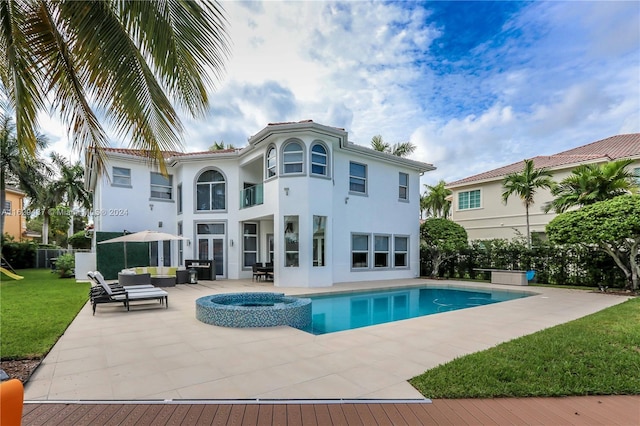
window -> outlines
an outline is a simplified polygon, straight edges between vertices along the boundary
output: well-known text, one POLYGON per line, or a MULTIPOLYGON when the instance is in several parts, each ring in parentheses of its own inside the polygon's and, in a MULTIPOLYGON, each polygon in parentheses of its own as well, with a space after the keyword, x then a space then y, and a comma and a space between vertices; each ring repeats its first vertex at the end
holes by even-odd
MULTIPOLYGON (((183 265, 184 257, 184 240, 178 240, 178 265, 183 265)), ((182 236, 183 234, 183 221, 182 223, 181 221, 177 223, 177 235, 182 236)))
POLYGON ((226 185, 224 177, 218 170, 206 170, 198 178, 196 186, 196 205, 198 211, 225 210, 226 208, 226 185))
POLYGON ((251 267, 258 262, 258 227, 256 223, 244 223, 243 228, 243 267, 251 267))
POLYGON ((352 234, 352 268, 368 268, 369 262, 369 235, 357 234, 352 234))
POLYGON ((400 172, 399 175, 399 199, 403 200, 407 200, 408 198, 408 190, 409 174, 400 172))
POLYGON ((317 143, 312 146, 311 153, 311 173, 317 175, 328 176, 328 170, 327 166, 328 162, 327 152, 324 146, 318 143, 317 143))
POLYGON ((126 186, 131 187, 131 170, 127 168, 113 167, 112 172, 112 185, 119 186, 126 186))
POLYGON ((282 171, 286 174, 297 173, 303 173, 303 150, 301 144, 297 142, 290 142, 285 146, 283 156, 283 164, 284 170, 282 171))
POLYGON ((640 167, 636 167, 638 168, 634 168, 634 175, 636 178, 636 182, 639 186, 640 184, 640 167))
POLYGON ((366 165, 353 162, 350 162, 350 191, 360 193, 366 193, 367 166, 366 165))
POLYGON ((200 235, 214 234, 215 235, 223 235, 225 232, 225 225, 222 223, 205 223, 201 224, 197 224, 197 234, 200 235))
POLYGON ((461 210, 467 209, 480 208, 480 189, 471 191, 463 192, 458 193, 458 209, 461 210))
POLYGON ((405 268, 409 266, 408 261, 408 237, 400 236, 394 236, 394 267, 399 268, 405 268))
POLYGON ((298 216, 284 216, 284 230, 285 252, 285 267, 299 267, 299 227, 298 216))
POLYGON ((326 220, 326 216, 313 216, 313 266, 325 266, 325 240, 326 220))
POLYGON ((159 173, 151 172, 151 198, 159 199, 163 199, 172 200, 172 175, 164 176, 159 173))
POLYGON ((177 187, 177 213, 180 214, 182 213, 182 184, 178 184, 177 187))
POLYGON ((277 160, 276 155, 277 157, 277 152, 275 147, 270 147, 267 153, 267 178, 271 177, 276 176, 276 170, 277 160))
POLYGON ((2 215, 9 216, 13 215, 12 214, 12 202, 8 200, 5 200, 4 203, 2 211, 2 215))
POLYGON ((389 268, 389 256, 390 252, 389 241, 389 236, 374 236, 374 268, 389 268))

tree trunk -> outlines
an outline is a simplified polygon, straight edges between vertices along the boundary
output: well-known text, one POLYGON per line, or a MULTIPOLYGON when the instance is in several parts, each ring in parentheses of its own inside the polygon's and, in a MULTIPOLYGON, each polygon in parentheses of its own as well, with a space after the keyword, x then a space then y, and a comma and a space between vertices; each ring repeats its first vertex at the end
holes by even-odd
POLYGON ((48 245, 49 222, 49 215, 46 211, 43 215, 42 236, 42 244, 46 245, 47 243, 48 245))
POLYGON ((5 218, 4 209, 4 204, 6 199, 5 176, 4 169, 0 173, 0 239, 4 234, 4 222, 5 218))
POLYGON ((443 263, 444 259, 440 254, 435 254, 432 258, 433 265, 432 270, 431 276, 437 278, 439 275, 439 269, 441 264, 443 263))
POLYGON ((529 205, 525 203, 526 221, 526 229, 527 245, 528 249, 531 249, 531 242, 530 229, 529 210, 529 205))
MULTIPOLYGON (((627 281, 633 285, 637 285, 637 280, 635 284, 633 282, 633 271, 628 269, 623 260, 622 257, 617 249, 604 242, 603 242, 598 245, 613 258, 617 266, 622 270, 626 277, 627 281)), ((630 252, 630 257, 634 257, 631 251, 630 252)), ((631 263, 632 268, 633 270, 633 263, 631 263)))
POLYGON ((640 256, 640 238, 637 238, 630 246, 630 260, 631 268, 632 284, 632 288, 635 292, 639 289, 640 283, 640 263, 638 263, 638 259, 640 256))

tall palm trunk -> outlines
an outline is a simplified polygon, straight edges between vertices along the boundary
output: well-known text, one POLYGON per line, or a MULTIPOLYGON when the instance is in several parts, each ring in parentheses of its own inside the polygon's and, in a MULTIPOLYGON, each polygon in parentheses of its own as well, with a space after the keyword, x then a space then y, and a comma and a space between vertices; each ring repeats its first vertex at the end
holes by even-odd
POLYGON ((4 210, 4 206, 6 198, 5 181, 5 175, 4 168, 0 174, 0 230, 0 237, 4 236, 4 223, 5 217, 4 210))
POLYGON ((530 250, 531 248, 531 242, 530 229, 529 210, 529 205, 525 203, 526 223, 526 227, 527 245, 530 250))

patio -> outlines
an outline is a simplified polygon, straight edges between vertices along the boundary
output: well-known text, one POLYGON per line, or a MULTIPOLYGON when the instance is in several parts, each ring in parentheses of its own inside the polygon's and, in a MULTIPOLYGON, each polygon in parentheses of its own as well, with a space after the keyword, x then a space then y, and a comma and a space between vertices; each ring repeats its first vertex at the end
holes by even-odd
MULTIPOLYGON (((507 340, 581 317, 624 301, 625 297, 569 290, 537 287, 527 288, 539 295, 512 301, 336 333, 316 336, 288 327, 241 329, 217 327, 199 322, 195 317, 195 300, 199 297, 220 292, 271 291, 272 283, 228 280, 224 281, 202 281, 196 285, 179 285, 168 289, 170 300, 169 310, 140 306, 126 312, 116 306, 100 306, 95 317, 91 316, 90 306, 86 305, 26 384, 25 399, 29 401, 123 400, 276 399, 380 399, 411 400, 423 398, 406 380, 426 370, 459 356, 488 348, 507 340)), ((286 289, 286 294, 304 294, 354 289, 429 284, 479 285, 459 282, 415 279, 339 285, 323 289, 286 289)), ((520 290, 524 288, 483 284, 487 287, 520 290)))

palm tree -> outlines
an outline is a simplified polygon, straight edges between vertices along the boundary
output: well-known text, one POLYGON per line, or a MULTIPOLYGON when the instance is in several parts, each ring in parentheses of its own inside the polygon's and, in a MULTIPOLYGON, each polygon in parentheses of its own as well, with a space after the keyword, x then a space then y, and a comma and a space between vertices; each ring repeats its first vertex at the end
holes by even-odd
MULTIPOLYGON (((451 202, 448 198, 453 192, 445 187, 446 183, 444 180, 440 180, 435 186, 425 184, 426 191, 424 195, 424 209, 434 217, 447 219, 450 213, 451 202)), ((421 201, 421 208, 422 204, 422 198, 421 201)))
MULTIPOLYGON (((21 188, 32 199, 37 196, 40 184, 45 181, 45 177, 49 171, 45 163, 31 156, 24 157, 20 151, 18 142, 15 132, 15 126, 11 117, 6 114, 0 114, 0 160, 1 164, 0 177, 0 206, 4 207, 6 196, 6 186, 11 185, 21 188)), ((46 147, 48 143, 47 137, 36 133, 36 152, 46 147)), ((0 215, 0 236, 4 234, 4 215, 0 215)))
POLYGON ((216 1, 167 0, 163 1, 104 0, 79 1, 4 0, 0 4, 0 76, 4 91, 16 115, 16 131, 20 149, 35 157, 37 114, 50 108, 58 110, 69 130, 73 148, 79 151, 89 147, 101 148, 108 145, 107 136, 94 109, 103 113, 118 135, 131 137, 131 147, 146 150, 165 170, 161 150, 174 150, 181 146, 180 136, 183 126, 169 97, 182 109, 194 116, 204 116, 208 102, 207 88, 220 76, 229 53, 224 11, 216 1))
POLYGON ((39 211, 43 219, 42 226, 42 244, 49 244, 50 225, 52 213, 59 206, 62 201, 62 194, 59 193, 54 186, 54 182, 48 182, 42 186, 36 197, 33 198, 29 208, 35 211, 39 211))
MULTIPOLYGON (((65 201, 69 211, 73 212, 76 205, 78 204, 86 210, 89 210, 91 206, 91 194, 85 190, 84 183, 84 166, 79 162, 72 164, 65 158, 53 152, 51 156, 52 163, 58 168, 59 175, 58 179, 54 181, 50 191, 60 196, 58 197, 65 201)), ((71 216, 69 222, 68 235, 69 239, 73 234, 73 217, 71 216)))
POLYGON ((384 141, 381 135, 374 135, 371 140, 371 148, 377 151, 382 152, 388 153, 397 156, 402 157, 406 157, 415 151, 416 147, 413 143, 409 142, 398 143, 391 145, 385 142, 384 141))
POLYGON ((561 181, 551 192, 556 198, 544 206, 545 212, 553 211, 557 213, 562 213, 572 207, 588 205, 596 202, 610 199, 620 195, 636 192, 638 187, 634 173, 626 168, 635 161, 631 160, 616 160, 601 165, 593 164, 582 165, 575 168, 570 175, 561 181))
POLYGON ((232 144, 226 144, 222 141, 220 142, 214 142, 214 144, 210 146, 208 150, 214 152, 212 151, 217 151, 229 149, 235 149, 234 145, 232 144))
POLYGON ((551 178, 552 176, 551 172, 544 168, 535 169, 533 160, 524 160, 524 168, 522 172, 515 172, 505 176, 502 182, 503 191, 502 195, 502 199, 505 205, 512 194, 516 194, 522 201, 525 207, 526 219, 527 244, 530 249, 531 245, 529 211, 530 206, 534 204, 534 198, 537 189, 543 188, 552 189, 555 183, 551 178))

